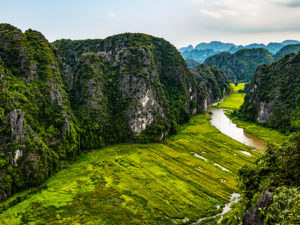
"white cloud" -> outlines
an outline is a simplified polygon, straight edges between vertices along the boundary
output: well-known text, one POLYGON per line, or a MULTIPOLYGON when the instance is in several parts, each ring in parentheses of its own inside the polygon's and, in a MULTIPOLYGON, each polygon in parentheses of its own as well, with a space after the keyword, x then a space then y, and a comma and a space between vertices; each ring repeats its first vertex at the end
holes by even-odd
POLYGON ((300 31, 300 15, 298 6, 291 7, 291 4, 296 5, 296 0, 263 0, 265 1, 257 0, 189 0, 193 8, 191 10, 193 11, 191 20, 195 20, 198 25, 201 24, 201 27, 206 27, 210 29, 223 30, 230 32, 262 32, 271 31, 269 32, 284 30, 296 30, 300 31), (223 19, 221 20, 215 20, 217 19, 223 19))
POLYGON ((203 9, 198 10, 204 15, 206 15, 210 17, 215 19, 219 19, 222 18, 222 15, 219 13, 215 11, 211 10, 203 9))
POLYGON ((107 15, 111 18, 115 18, 116 17, 116 13, 112 11, 108 12, 107 15))

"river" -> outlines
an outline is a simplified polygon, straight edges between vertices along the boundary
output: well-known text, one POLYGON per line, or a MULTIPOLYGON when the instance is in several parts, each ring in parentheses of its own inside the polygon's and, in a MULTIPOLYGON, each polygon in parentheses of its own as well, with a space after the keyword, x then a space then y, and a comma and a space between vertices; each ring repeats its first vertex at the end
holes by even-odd
POLYGON ((259 138, 244 131, 244 129, 242 128, 237 127, 237 125, 232 122, 225 114, 225 110, 221 108, 217 108, 214 106, 208 106, 207 111, 212 113, 211 114, 211 124, 214 126, 223 133, 228 136, 246 145, 250 146, 259 150, 265 150, 266 148, 266 142, 259 138))

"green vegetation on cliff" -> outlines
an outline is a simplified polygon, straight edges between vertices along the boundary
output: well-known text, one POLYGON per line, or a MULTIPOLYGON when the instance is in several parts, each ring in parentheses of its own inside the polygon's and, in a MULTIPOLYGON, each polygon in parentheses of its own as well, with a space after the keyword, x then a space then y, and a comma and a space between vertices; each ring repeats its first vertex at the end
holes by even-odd
POLYGON ((225 74, 216 67, 214 66, 208 66, 204 64, 203 64, 191 69, 192 72, 195 80, 198 85, 200 90, 204 88, 206 95, 205 103, 208 105, 220 100, 227 94, 230 92, 230 83, 225 74))
POLYGON ((296 54, 293 53, 270 65, 263 65, 258 68, 247 92, 244 103, 241 107, 239 114, 240 118, 252 121, 255 121, 261 124, 280 130, 284 132, 299 131, 300 127, 300 53, 296 54))
MULTIPOLYGON (((246 210, 253 208, 263 190, 268 190, 273 194, 271 204, 263 208, 259 208, 259 216, 263 222, 263 224, 296 224, 299 222, 300 198, 300 156, 299 152, 300 146, 300 134, 291 136, 289 141, 280 146, 276 146, 270 145, 264 155, 256 162, 256 167, 248 166, 244 166, 239 172, 240 188, 244 197, 239 209, 235 210, 238 214, 243 215, 246 210)), ((232 219, 228 218, 228 224, 237 224, 232 221, 232 219)), ((231 215, 233 219, 235 217, 231 215)))
POLYGON ((227 52, 221 53, 217 55, 212 56, 206 59, 204 63, 208 65, 215 65, 227 75, 228 79, 234 82, 239 81, 237 82, 242 82, 251 80, 254 75, 257 66, 263 64, 269 64, 274 61, 271 53, 267 50, 263 48, 256 48, 254 49, 243 49, 236 52, 232 54, 227 52))
POLYGON ((86 223, 91 224, 156 224, 176 222, 180 224, 218 213, 228 200, 230 194, 236 190, 236 175, 239 168, 246 164, 252 166, 258 155, 256 151, 224 135, 209 123, 209 117, 205 115, 199 115, 192 118, 177 135, 164 142, 155 144, 124 144, 107 147, 82 155, 77 162, 69 166, 52 177, 33 194, 27 191, 15 195, 7 201, 0 204, 0 208, 4 210, 0 216, 0 224, 64 224, 86 223), (251 152, 252 156, 245 155, 241 151, 251 152))
POLYGON ((81 144, 85 149, 102 145, 89 146, 90 142, 95 137, 89 137, 89 132, 99 139, 94 143, 117 143, 121 141, 130 141, 151 142, 160 140, 165 136, 176 133, 180 124, 187 122, 191 116, 205 111, 206 104, 205 100, 213 94, 222 97, 225 92, 215 94, 213 91, 228 89, 229 83, 225 77, 216 81, 213 73, 208 70, 206 76, 217 84, 215 88, 212 92, 204 85, 199 86, 182 58, 174 46, 162 39, 142 34, 133 34, 127 33, 110 37, 103 40, 98 39, 81 41, 59 40, 54 43, 61 54, 64 67, 68 75, 66 80, 69 91, 75 97, 71 102, 75 113, 80 116, 84 115, 88 121, 94 121, 95 115, 89 115, 90 109, 97 108, 101 113, 96 113, 97 123, 101 123, 101 127, 95 129, 94 125, 86 125, 87 135, 81 139, 81 144), (90 63, 86 55, 96 58, 97 63, 90 63), (94 86, 98 88, 92 88, 89 94, 84 87, 94 86), (84 98, 86 102, 78 102, 78 94, 84 98), (84 80, 79 78, 86 74, 90 75, 84 80), (103 78, 98 81, 99 76, 103 78), (83 93, 79 94, 81 89, 83 93))
POLYGON ((79 148, 79 144, 76 124, 76 120, 70 108, 68 97, 63 88, 60 71, 60 63, 56 56, 56 51, 39 32, 29 30, 23 33, 19 29, 7 24, 0 24, 0 125, 0 201, 4 200, 13 193, 29 187, 35 186, 41 183, 54 172, 58 171, 64 160, 68 159, 73 159, 78 152, 79 148))
MULTIPOLYGON (((82 151, 94 149, 115 143, 130 142, 147 143, 160 141, 171 134, 177 133, 181 125, 189 120, 191 116, 205 111, 207 99, 212 95, 222 96, 226 91, 214 93, 206 86, 209 82, 199 85, 174 46, 162 39, 143 34, 123 34, 110 37, 103 40, 85 40, 81 41, 61 40, 51 45, 40 32, 29 30, 24 33, 19 29, 8 24, 0 24, 0 179, 0 201, 6 200, 10 196, 15 193, 38 185, 70 162, 75 160, 82 151)), ((217 82, 223 87, 214 86, 215 90, 227 88, 228 83, 225 77, 217 82)), ((217 78, 210 72, 207 77, 212 76, 212 81, 217 78)))

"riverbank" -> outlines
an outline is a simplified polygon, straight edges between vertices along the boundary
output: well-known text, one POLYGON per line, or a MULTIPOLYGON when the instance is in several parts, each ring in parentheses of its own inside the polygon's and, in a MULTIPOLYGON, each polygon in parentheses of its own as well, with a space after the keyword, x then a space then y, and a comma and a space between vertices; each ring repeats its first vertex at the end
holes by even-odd
POLYGON ((226 114, 232 121, 234 123, 239 127, 244 129, 246 132, 259 138, 267 142, 274 144, 279 145, 288 140, 288 136, 285 135, 276 130, 259 125, 255 123, 241 120, 237 117, 232 115, 233 110, 238 110, 243 103, 244 101, 245 93, 239 93, 239 91, 244 89, 245 85, 244 83, 240 83, 236 86, 232 83, 231 86, 232 93, 224 98, 220 103, 216 104, 216 107, 221 108, 223 108, 227 110, 226 114))
POLYGON ((64 224, 68 223, 91 224, 151 224, 174 221, 178 224, 182 224, 188 221, 195 222, 200 218, 212 216, 221 213, 222 209, 229 200, 231 193, 236 192, 237 180, 237 171, 244 164, 253 164, 260 154, 256 151, 228 137, 220 132, 210 124, 208 115, 199 115, 194 117, 184 127, 179 134, 161 143, 149 144, 126 144, 111 146, 82 155, 77 162, 50 178, 37 193, 31 194, 25 191, 14 196, 7 201, 0 204, 0 208, 9 208, 0 215, 0 224, 22 224, 30 222, 34 224, 44 223, 51 224, 64 224), (243 153, 242 151, 249 152, 251 156, 243 153))

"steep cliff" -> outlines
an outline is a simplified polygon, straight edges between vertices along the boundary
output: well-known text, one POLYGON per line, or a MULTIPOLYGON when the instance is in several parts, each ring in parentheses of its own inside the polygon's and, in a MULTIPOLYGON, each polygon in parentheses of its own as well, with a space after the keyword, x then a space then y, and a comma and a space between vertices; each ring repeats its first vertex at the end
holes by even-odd
MULTIPOLYGON (((54 43, 57 47, 61 55, 65 70, 69 72, 69 82, 70 90, 77 94, 83 86, 78 78, 80 76, 81 66, 80 61, 84 60, 85 54, 92 55, 101 65, 103 76, 105 77, 103 87, 106 91, 101 91, 104 97, 109 103, 106 107, 108 117, 99 119, 103 131, 99 131, 99 137, 105 142, 113 143, 122 140, 126 141, 130 140, 151 141, 160 140, 169 133, 175 132, 178 125, 188 120, 191 115, 204 111, 204 104, 203 99, 199 91, 191 73, 175 47, 162 39, 142 34, 131 34, 130 33, 110 37, 103 40, 88 40, 82 41, 60 40, 54 43)), ((72 102, 73 109, 79 114, 86 115, 86 109, 91 107, 78 107, 77 97, 72 102)), ((95 89, 90 92, 90 101, 94 102, 95 92, 100 92, 95 89)), ((89 82, 95 81, 95 75, 89 75, 89 82)), ((93 64, 85 62, 87 66, 95 69, 93 64)), ((101 103, 102 107, 106 104, 101 103)))
POLYGON ((230 80, 234 82, 239 81, 247 81, 251 80, 254 74, 255 70, 258 65, 265 64, 269 64, 273 62, 273 58, 271 53, 267 50, 262 48, 256 48, 254 49, 244 49, 240 50, 233 54, 226 52, 215 55, 210 57, 205 60, 204 64, 210 65, 214 65, 224 72, 230 80))
POLYGON ((215 66, 208 66, 204 64, 203 64, 191 69, 195 79, 198 85, 200 90, 203 90, 203 94, 205 97, 205 102, 206 106, 222 99, 225 95, 229 93, 230 89, 230 83, 225 74, 221 71, 215 66))
POLYGON ((224 92, 225 81, 214 71, 207 69, 207 75, 201 75, 201 82, 195 80, 192 73, 175 47, 166 41, 162 39, 143 34, 123 34, 110 37, 103 40, 86 40, 80 41, 60 40, 51 45, 40 32, 29 30, 24 33, 19 29, 7 24, 0 24, 0 201, 4 200, 14 193, 40 184, 52 174, 65 165, 67 161, 74 161, 79 153, 84 150, 93 149, 113 143, 130 142, 151 142, 160 141, 166 136, 177 132, 179 125, 188 121, 191 116, 205 111, 207 103, 219 98, 224 92), (222 87, 217 87, 220 80, 222 87))
POLYGON ((78 145, 75 119, 70 107, 68 97, 63 88, 60 70, 60 64, 56 56, 56 51, 48 42, 41 33, 35 31, 29 30, 24 33, 20 30, 8 24, 0 24, 0 120, 0 201, 6 198, 13 193, 25 188, 39 184, 60 167, 60 162, 75 155, 78 150, 78 145))
POLYGON ((291 53, 296 53, 300 51, 300 44, 293 44, 285 46, 278 51, 273 57, 274 57, 274 60, 278 60, 282 58, 284 56, 291 53))
POLYGON ((263 65, 257 68, 255 75, 247 92, 244 103, 241 107, 240 112, 240 116, 277 129, 284 131, 296 131, 300 129, 300 54, 295 54, 293 53, 286 56, 280 60, 270 65, 263 65))

